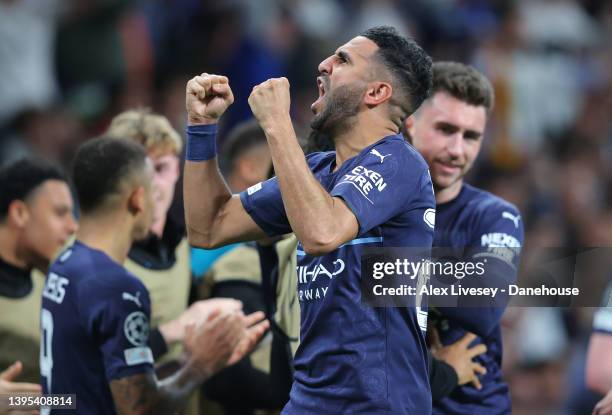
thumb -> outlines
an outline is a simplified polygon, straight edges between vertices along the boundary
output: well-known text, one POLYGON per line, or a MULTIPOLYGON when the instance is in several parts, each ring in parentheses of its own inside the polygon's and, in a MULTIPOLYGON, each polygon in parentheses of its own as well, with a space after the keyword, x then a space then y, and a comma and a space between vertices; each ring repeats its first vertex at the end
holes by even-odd
POLYGON ((2 372, 0 372, 0 379, 7 381, 12 381, 21 373, 22 369, 22 363, 19 361, 17 361, 14 363, 5 370, 2 372))

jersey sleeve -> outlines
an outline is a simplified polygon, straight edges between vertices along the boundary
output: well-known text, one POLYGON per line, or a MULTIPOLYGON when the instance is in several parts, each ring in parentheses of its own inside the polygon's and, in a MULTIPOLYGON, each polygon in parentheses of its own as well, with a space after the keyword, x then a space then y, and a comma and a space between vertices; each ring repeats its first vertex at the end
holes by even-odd
POLYGON ((291 230, 282 199, 278 179, 274 177, 266 181, 261 182, 249 188, 240 194, 241 201, 245 210, 262 230, 269 236, 274 236, 286 234, 291 232, 291 230))
POLYGON ((482 337, 488 336, 500 322, 509 298, 506 294, 501 294, 503 289, 507 292, 508 285, 516 282, 517 275, 520 262, 520 255, 524 234, 522 220, 520 213, 512 204, 497 202, 484 205, 475 224, 475 229, 465 251, 464 261, 473 263, 484 262, 484 274, 478 278, 467 278, 460 281, 464 287, 485 288, 497 288, 500 293, 494 299, 484 300, 487 304, 482 304, 481 299, 470 298, 472 304, 454 309, 446 309, 445 314, 448 318, 458 323, 464 328, 482 337))
MULTIPOLYGON (((359 234, 365 233, 375 227, 387 222, 392 218, 401 213, 409 210, 420 211, 421 217, 428 208, 433 213, 432 222, 435 221, 435 201, 430 177, 427 168, 412 152, 401 145, 384 145, 379 147, 375 147, 363 157, 360 164, 355 166, 341 178, 331 191, 332 196, 341 198, 351 210, 359 222, 359 234)), ((433 223, 431 223, 431 232, 433 236, 433 223)))
POLYGON ((87 298, 86 310, 82 313, 85 321, 83 323, 98 346, 104 362, 106 377, 108 381, 155 370, 153 366, 154 361, 152 352, 149 346, 149 336, 150 302, 147 290, 141 282, 126 272, 121 275, 115 270, 115 274, 99 284, 92 284, 81 292, 81 298, 87 298))
POLYGON ((602 301, 601 307, 595 312, 593 324, 593 331, 600 333, 610 335, 612 336, 612 282, 607 287, 604 294, 602 301))
POLYGON ((508 268, 504 278, 511 282, 515 282, 520 260, 520 254, 523 243, 524 235, 523 221, 520 212, 512 205, 508 203, 503 204, 497 203, 482 211, 481 217, 471 240, 468 244, 472 251, 472 255, 476 255, 505 264, 508 268))
MULTIPOLYGON (((241 202, 246 211, 256 223, 267 235, 272 236, 283 235, 292 232, 283 202, 277 176, 265 181, 257 184, 240 193, 241 202)), ((325 153, 312 153, 305 157, 308 165, 311 170, 323 161, 325 153)))

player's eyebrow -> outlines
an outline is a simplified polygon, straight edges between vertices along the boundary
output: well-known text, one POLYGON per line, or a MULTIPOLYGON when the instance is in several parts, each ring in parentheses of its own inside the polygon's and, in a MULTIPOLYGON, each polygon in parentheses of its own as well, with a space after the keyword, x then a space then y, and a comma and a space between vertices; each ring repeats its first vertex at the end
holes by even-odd
POLYGON ((352 63, 352 60, 349 54, 345 51, 340 49, 336 53, 337 56, 349 63, 352 63))
POLYGON ((464 133, 464 137, 474 139, 479 139, 483 134, 480 132, 475 130, 467 129, 464 133))

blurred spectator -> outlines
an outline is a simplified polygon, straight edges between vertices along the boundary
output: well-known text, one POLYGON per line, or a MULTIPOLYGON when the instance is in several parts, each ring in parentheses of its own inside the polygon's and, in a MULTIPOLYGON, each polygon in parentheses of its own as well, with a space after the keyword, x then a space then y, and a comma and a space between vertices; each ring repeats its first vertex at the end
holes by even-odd
POLYGON ((0 92, 0 128, 21 112, 25 110, 48 108, 60 96, 54 68, 55 36, 57 22, 65 5, 61 0, 1 0, 0 5, 0 92))

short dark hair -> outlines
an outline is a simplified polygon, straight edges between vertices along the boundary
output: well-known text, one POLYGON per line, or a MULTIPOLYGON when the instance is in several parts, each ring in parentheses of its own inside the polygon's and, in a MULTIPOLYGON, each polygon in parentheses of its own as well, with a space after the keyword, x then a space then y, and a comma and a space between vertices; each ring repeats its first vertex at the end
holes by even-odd
POLYGON ((400 123, 408 116, 414 112, 429 95, 432 84, 432 60, 422 48, 412 39, 408 39, 399 35, 395 28, 388 26, 379 26, 368 29, 361 34, 375 43, 380 48, 376 53, 393 78, 395 93, 391 103, 399 107, 402 111, 400 123))
POLYGON ((18 160, 4 167, 0 171, 0 220, 4 220, 8 213, 9 205, 15 200, 25 200, 41 185, 48 180, 55 180, 67 182, 67 178, 59 167, 52 163, 43 159, 31 157, 27 157, 18 160))
POLYGON ((433 69, 433 77, 432 96, 438 92, 444 92, 457 99, 473 106, 482 106, 488 111, 492 110, 494 103, 494 91, 492 86, 488 79, 481 73, 471 66, 456 62, 444 62, 434 62, 433 69))
POLYGON ((147 156, 144 147, 135 142, 124 140, 119 140, 105 136, 102 136, 91 140, 81 145, 76 154, 72 166, 72 176, 81 212, 85 214, 93 212, 98 209, 103 207, 110 196, 119 194, 121 190, 121 183, 134 173, 144 168, 147 156))
POLYGON ((221 171, 225 174, 230 174, 234 166, 235 161, 244 154, 253 148, 259 145, 267 145, 267 140, 264 132, 257 120, 254 119, 243 122, 235 126, 229 133, 222 146, 220 157, 220 165, 221 171))

